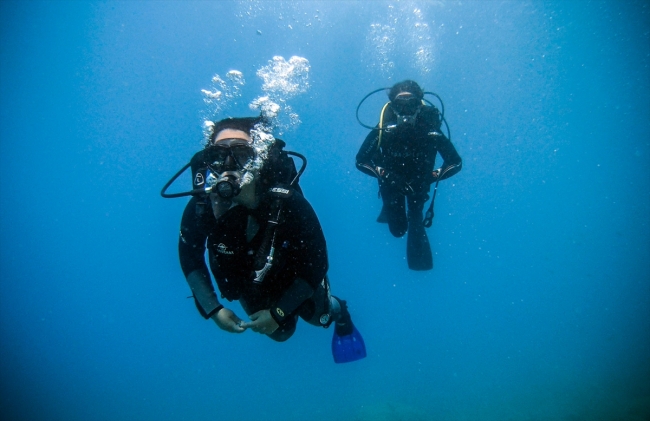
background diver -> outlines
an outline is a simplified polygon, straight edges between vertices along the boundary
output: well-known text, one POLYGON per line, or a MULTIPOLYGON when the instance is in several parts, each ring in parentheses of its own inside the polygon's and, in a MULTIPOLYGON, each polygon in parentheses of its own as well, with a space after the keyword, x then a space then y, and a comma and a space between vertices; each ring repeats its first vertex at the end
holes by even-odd
POLYGON ((214 124, 208 145, 166 184, 162 192, 163 197, 193 196, 183 212, 178 246, 181 267, 192 291, 196 306, 202 316, 213 320, 220 329, 233 333, 242 333, 248 329, 267 336, 276 341, 286 341, 294 334, 299 316, 311 325, 326 327, 335 322, 332 350, 335 362, 340 363, 353 361, 366 357, 365 345, 362 338, 352 321, 345 301, 331 295, 327 276, 328 260, 325 239, 318 219, 312 207, 303 196, 297 181, 307 162, 300 154, 284 151, 285 142, 273 137, 262 118, 228 118, 214 124), (208 250, 210 268, 222 297, 229 301, 238 300, 251 320, 246 323, 218 300, 205 260, 206 245, 208 250), (192 167, 193 188, 191 192, 167 194, 166 190, 187 167, 192 167), (303 159, 303 166, 298 173, 290 154, 303 159))
MULTIPOLYGON (((441 132, 441 125, 444 120, 444 105, 442 113, 432 104, 424 99, 424 92, 417 83, 411 80, 405 80, 394 85, 388 92, 389 102, 385 104, 380 113, 379 123, 374 127, 363 125, 371 129, 356 156, 356 167, 362 172, 378 179, 383 206, 377 222, 387 223, 393 236, 401 237, 408 232, 407 241, 407 263, 411 270, 429 270, 433 268, 433 259, 425 227, 430 227, 433 216, 433 199, 426 217, 423 221, 423 208, 427 200, 431 184, 449 178, 461 170, 462 160, 448 137, 441 132), (433 170, 438 151, 444 160, 440 168, 433 170)), ((357 107, 357 119, 359 107, 368 96, 386 89, 379 89, 367 95, 357 107)))

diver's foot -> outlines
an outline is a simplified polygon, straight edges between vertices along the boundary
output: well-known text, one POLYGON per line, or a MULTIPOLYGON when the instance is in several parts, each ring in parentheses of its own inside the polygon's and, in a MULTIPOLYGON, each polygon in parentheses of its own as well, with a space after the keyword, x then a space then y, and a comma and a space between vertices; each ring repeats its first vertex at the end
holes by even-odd
POLYGON ((346 336, 352 334, 354 327, 353 323, 352 323, 350 314, 347 308, 347 305, 345 300, 336 299, 340 302, 341 310, 340 315, 338 319, 335 323, 335 331, 336 335, 341 336, 346 336))
POLYGON ((332 340, 332 353, 335 363, 344 363, 356 361, 365 358, 367 354, 363 338, 353 324, 345 301, 337 299, 340 304, 341 310, 335 324, 335 328, 332 340))

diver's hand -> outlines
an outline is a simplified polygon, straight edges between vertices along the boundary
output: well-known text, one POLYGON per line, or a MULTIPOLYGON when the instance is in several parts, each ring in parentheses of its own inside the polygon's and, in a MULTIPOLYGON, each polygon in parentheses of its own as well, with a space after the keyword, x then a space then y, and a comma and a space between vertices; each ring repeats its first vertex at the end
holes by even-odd
POLYGON ((241 333, 245 331, 247 327, 243 326, 244 322, 232 311, 226 308, 223 308, 215 314, 211 316, 219 328, 228 332, 233 333, 241 333))
POLYGON ((429 183, 433 183, 437 181, 440 176, 440 169, 438 169, 433 171, 432 170, 431 177, 431 182, 429 183))
POLYGON ((246 323, 242 323, 241 327, 249 328, 255 332, 263 334, 271 334, 277 330, 279 326, 277 322, 271 317, 270 310, 262 310, 257 312, 250 315, 251 322, 246 323))
POLYGON ((395 173, 389 172, 383 169, 377 172, 380 176, 379 180, 381 184, 397 190, 401 193, 405 195, 410 195, 414 193, 414 191, 408 182, 407 182, 401 177, 395 173))

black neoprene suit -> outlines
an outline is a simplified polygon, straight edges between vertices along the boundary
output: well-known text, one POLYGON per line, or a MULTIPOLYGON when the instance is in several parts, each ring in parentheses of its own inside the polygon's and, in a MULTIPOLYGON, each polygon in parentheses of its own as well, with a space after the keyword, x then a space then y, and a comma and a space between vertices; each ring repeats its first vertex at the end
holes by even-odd
MULTIPOLYGON (((194 271, 208 272, 204 253, 207 246, 211 270, 223 297, 229 300, 238 300, 249 315, 260 310, 269 309, 284 309, 282 317, 271 310, 271 314, 281 327, 270 338, 281 341, 288 339, 294 332, 298 316, 312 324, 319 325, 318 318, 329 308, 328 288, 324 280, 328 269, 326 242, 318 219, 312 207, 299 192, 294 191, 291 197, 284 199, 280 222, 276 230, 275 249, 272 267, 260 285, 254 284, 254 256, 261 244, 270 216, 270 200, 263 200, 257 209, 250 210, 242 206, 234 206, 216 221, 209 206, 202 205, 204 199, 192 198, 186 207, 182 217, 179 244, 179 256, 182 269, 187 278, 194 271), (250 242, 246 239, 247 225, 249 217, 256 219, 259 229, 250 242)), ((197 308, 206 319, 211 309, 202 307, 197 300, 197 308)), ((205 287, 215 291, 208 274, 205 282, 211 282, 205 287)))
MULTIPOLYGON (((399 125, 389 130, 384 130, 381 136, 381 144, 379 144, 380 132, 377 128, 370 132, 363 143, 356 157, 356 165, 359 170, 378 179, 376 168, 381 166, 388 173, 397 174, 413 188, 414 194, 407 196, 409 220, 422 220, 422 210, 429 196, 430 185, 434 179, 431 174, 434 168, 437 152, 441 155, 444 161, 441 168, 441 180, 451 177, 462 168, 462 160, 451 142, 440 130, 440 119, 438 110, 434 107, 423 106, 414 125, 399 125)), ((391 232, 395 237, 401 237, 406 233, 408 225, 403 193, 383 185, 379 185, 391 232)), ((395 116, 387 106, 383 128, 395 123, 395 116)))

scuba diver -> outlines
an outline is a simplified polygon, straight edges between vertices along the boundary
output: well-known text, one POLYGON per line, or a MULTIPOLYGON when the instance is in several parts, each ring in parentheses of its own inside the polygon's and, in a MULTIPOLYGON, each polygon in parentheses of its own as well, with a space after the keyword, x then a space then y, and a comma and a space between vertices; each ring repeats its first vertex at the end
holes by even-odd
POLYGON ((303 197, 298 181, 306 166, 306 159, 300 154, 283 150, 285 143, 272 135, 263 117, 255 118, 228 118, 212 124, 209 143, 165 185, 161 193, 163 197, 192 196, 183 213, 178 246, 181 267, 192 292, 197 309, 205 319, 212 319, 220 329, 233 333, 241 333, 249 329, 280 342, 288 340, 295 332, 299 316, 309 324, 326 328, 335 323, 332 350, 335 363, 351 362, 366 357, 365 343, 353 323, 345 301, 331 295, 327 274, 328 262, 326 243, 319 220, 309 202, 303 197), (211 270, 222 299, 238 301, 251 320, 245 322, 218 300, 205 260, 206 246, 211 270), (192 171, 193 191, 169 194, 165 191, 190 166, 192 171), (303 163, 299 172, 289 155, 299 157, 303 163))
POLYGON ((444 106, 441 101, 442 113, 423 96, 430 93, 440 99, 436 94, 423 91, 417 83, 410 79, 395 84, 391 89, 384 88, 373 91, 362 100, 357 108, 357 119, 360 106, 369 96, 377 92, 388 90, 389 102, 385 104, 381 112, 378 125, 374 127, 360 123, 371 130, 356 156, 356 167, 364 173, 378 179, 383 206, 377 222, 388 224, 391 235, 402 238, 407 232, 407 263, 411 270, 429 270, 433 268, 433 259, 429 242, 425 229, 430 226, 433 218, 433 204, 439 181, 449 178, 461 170, 462 161, 450 139, 441 132, 442 121, 448 127, 444 118, 444 106), (429 197, 430 185, 436 182, 431 204, 423 220, 423 208, 429 197), (433 170, 438 151, 444 160, 440 168, 433 170))

